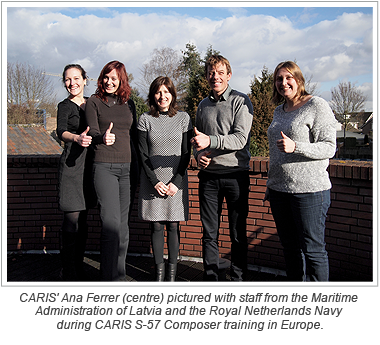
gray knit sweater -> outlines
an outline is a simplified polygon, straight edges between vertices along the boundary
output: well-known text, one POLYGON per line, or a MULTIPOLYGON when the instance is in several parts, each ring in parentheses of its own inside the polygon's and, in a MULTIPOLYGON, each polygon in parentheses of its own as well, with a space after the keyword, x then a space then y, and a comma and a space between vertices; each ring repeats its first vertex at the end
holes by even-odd
POLYGON ((331 109, 326 101, 319 97, 313 96, 308 102, 301 107, 291 112, 285 112, 282 104, 275 109, 272 122, 268 129, 268 135, 270 155, 270 165, 267 184, 267 187, 277 191, 291 193, 301 193, 314 192, 326 190, 331 188, 331 183, 328 175, 327 168, 329 164, 329 159, 334 156, 336 148, 336 119, 331 109), (281 131, 296 143, 296 150, 292 153, 284 153, 279 150, 276 145, 276 141, 281 139, 281 131))
MULTIPOLYGON (((207 157, 212 158, 210 165, 203 171, 222 174, 249 169, 250 154, 249 151, 250 137, 253 115, 253 107, 251 102, 247 95, 232 89, 229 85, 227 89, 217 102, 211 95, 201 101, 197 109, 196 122, 196 126, 199 131, 210 136, 210 146, 204 150, 211 151, 211 154, 207 157)), ((194 151, 194 155, 197 156, 198 152, 194 151)))

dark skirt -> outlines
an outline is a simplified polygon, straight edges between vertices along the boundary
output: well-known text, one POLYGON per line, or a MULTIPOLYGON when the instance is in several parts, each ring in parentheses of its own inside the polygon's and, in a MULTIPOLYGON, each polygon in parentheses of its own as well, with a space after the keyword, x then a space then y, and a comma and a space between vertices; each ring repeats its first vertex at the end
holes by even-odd
POLYGON ((59 166, 59 183, 58 187, 59 191, 59 209, 65 212, 72 212, 85 210, 96 206, 97 202, 96 194, 93 184, 92 168, 93 160, 93 148, 85 148, 75 143, 65 143, 64 151, 61 156, 59 166))

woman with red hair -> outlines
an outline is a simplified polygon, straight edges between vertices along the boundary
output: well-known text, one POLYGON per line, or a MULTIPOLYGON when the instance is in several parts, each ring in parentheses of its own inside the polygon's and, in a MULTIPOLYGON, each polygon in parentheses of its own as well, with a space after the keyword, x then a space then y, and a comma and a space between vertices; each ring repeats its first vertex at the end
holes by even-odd
POLYGON ((133 161, 134 143, 136 136, 136 111, 134 102, 129 98, 131 91, 125 66, 120 61, 112 61, 104 66, 98 78, 96 93, 88 99, 86 109, 86 120, 90 128, 89 133, 95 146, 94 169, 94 183, 100 207, 100 214, 102 222, 101 243, 101 280, 106 281, 113 281, 124 280, 126 275, 125 261, 129 242, 129 228, 128 223, 131 200, 131 168, 133 161))

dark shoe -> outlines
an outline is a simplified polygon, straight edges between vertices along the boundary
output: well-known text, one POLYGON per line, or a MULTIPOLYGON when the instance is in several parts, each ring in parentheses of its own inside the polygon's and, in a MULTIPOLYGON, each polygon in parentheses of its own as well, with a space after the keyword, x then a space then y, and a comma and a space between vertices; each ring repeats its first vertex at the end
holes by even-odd
POLYGON ((172 282, 176 281, 175 280, 177 268, 177 263, 174 264, 170 263, 168 265, 168 270, 166 280, 172 282))
POLYGON ((156 281, 164 281, 165 273, 165 262, 156 265, 156 281))

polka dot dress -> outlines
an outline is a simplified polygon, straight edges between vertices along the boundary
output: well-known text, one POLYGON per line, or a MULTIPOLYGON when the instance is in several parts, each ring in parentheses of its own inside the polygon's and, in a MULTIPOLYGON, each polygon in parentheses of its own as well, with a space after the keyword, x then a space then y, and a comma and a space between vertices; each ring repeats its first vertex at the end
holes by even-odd
MULTIPOLYGON (((168 184, 177 172, 181 157, 182 137, 184 133, 192 129, 191 121, 189 115, 185 112, 178 112, 175 116, 171 117, 164 113, 158 117, 154 117, 146 113, 142 114, 139 119, 138 126, 138 131, 146 131, 147 134, 148 154, 151 167, 160 182, 168 184)), ((188 219, 188 182, 187 173, 184 177, 177 193, 173 196, 160 196, 152 184, 148 179, 143 169, 141 175, 139 195, 139 209, 138 207, 139 218, 150 221, 184 221, 188 219)))

